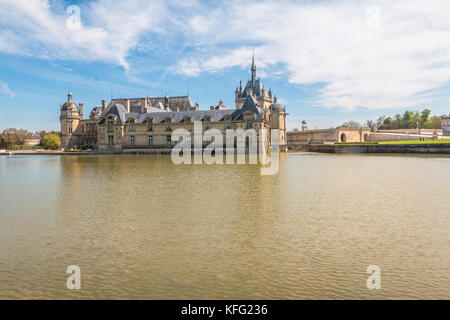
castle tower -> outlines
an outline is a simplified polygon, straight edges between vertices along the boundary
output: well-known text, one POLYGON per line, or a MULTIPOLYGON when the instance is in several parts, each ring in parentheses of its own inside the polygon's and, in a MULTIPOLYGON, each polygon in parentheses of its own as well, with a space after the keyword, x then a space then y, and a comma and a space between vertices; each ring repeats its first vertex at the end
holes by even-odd
POLYGON ((251 67, 250 66, 251 75, 251 79, 247 81, 245 88, 242 87, 242 82, 240 82, 239 89, 236 89, 235 94, 235 109, 241 109, 248 95, 252 95, 258 103, 260 107, 265 108, 269 108, 272 103, 271 91, 266 91, 260 80, 256 75, 256 70, 255 57, 253 52, 251 67))
POLYGON ((61 148, 66 148, 70 146, 72 141, 72 136, 78 126, 80 120, 82 116, 78 107, 76 103, 72 101, 72 93, 68 91, 67 100, 61 107, 60 112, 61 138, 61 148))
POLYGON ((305 120, 304 119, 301 123, 301 131, 307 131, 307 125, 305 120))
POLYGON ((286 130, 286 116, 287 114, 284 107, 278 102, 278 100, 275 94, 273 105, 272 103, 269 108, 270 110, 270 129, 279 129, 279 145, 280 151, 284 151, 287 149, 286 130))

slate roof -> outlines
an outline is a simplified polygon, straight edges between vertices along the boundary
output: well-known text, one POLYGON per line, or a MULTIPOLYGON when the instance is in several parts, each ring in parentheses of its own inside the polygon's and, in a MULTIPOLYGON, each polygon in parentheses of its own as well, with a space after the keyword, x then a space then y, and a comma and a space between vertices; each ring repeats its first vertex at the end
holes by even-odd
POLYGON ((75 102, 71 101, 68 101, 66 102, 62 105, 61 110, 66 110, 70 109, 74 110, 78 110, 77 104, 75 102))
POLYGON ((180 111, 189 111, 191 107, 192 108, 195 108, 195 106, 191 100, 189 96, 174 96, 172 97, 157 97, 149 98, 150 102, 152 106, 156 106, 159 102, 164 106, 165 106, 166 99, 168 99, 168 106, 170 110, 175 111, 179 110, 180 111))
POLYGON ((121 124, 126 123, 131 119, 135 119, 135 123, 143 123, 147 121, 147 119, 152 118, 154 123, 163 123, 169 117, 173 123, 180 123, 184 122, 186 117, 190 117, 192 121, 203 121, 205 116, 210 116, 212 122, 224 121, 225 115, 231 115, 232 120, 242 120, 244 111, 251 111, 255 113, 255 119, 260 120, 264 119, 261 115, 266 109, 260 108, 253 96, 248 96, 241 109, 220 109, 208 110, 186 111, 175 112, 163 110, 156 108, 150 107, 150 112, 145 113, 137 112, 130 112, 129 114, 122 104, 114 104, 107 112, 98 123, 103 125, 107 116, 112 114, 116 116, 115 124, 121 124))
POLYGON ((243 113, 246 111, 251 111, 255 113, 256 114, 255 119, 260 120, 264 119, 261 115, 265 112, 265 109, 260 107, 252 95, 248 95, 241 109, 235 109, 236 113, 233 116, 233 120, 242 120, 243 118, 243 113))
POLYGON ((125 123, 126 119, 127 110, 125 108, 122 104, 114 104, 102 118, 98 123, 100 124, 104 124, 105 122, 105 117, 112 114, 113 115, 115 115, 117 117, 115 122, 116 124, 120 124, 125 123))
MULTIPOLYGON (((249 79, 241 96, 242 97, 246 97, 248 88, 249 89, 252 89, 252 92, 256 94, 256 96, 263 96, 262 91, 263 86, 260 80, 261 79, 257 79, 252 87, 252 85, 251 79, 250 81, 249 79)), ((264 96, 267 96, 267 93, 265 93, 264 96)))

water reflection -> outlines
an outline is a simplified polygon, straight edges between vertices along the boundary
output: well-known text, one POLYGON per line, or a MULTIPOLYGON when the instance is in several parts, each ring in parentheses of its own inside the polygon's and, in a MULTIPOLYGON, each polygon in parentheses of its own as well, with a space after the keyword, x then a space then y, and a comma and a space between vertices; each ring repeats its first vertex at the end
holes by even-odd
POLYGON ((449 298, 450 286, 449 189, 450 157, 357 156, 292 153, 281 157, 278 175, 261 177, 258 165, 175 165, 165 155, 32 157, 14 157, 0 161, 0 298, 194 298, 261 298, 449 298), (80 265, 82 275, 82 291, 70 291, 65 288, 66 268, 72 264, 80 265), (369 291, 366 287, 366 267, 372 264, 380 265, 382 272, 382 291, 369 291))

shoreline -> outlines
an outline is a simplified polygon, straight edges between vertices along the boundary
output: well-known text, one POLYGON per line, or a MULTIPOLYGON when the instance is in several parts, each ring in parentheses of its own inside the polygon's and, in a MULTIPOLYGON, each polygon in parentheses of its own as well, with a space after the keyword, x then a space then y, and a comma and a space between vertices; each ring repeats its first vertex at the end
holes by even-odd
POLYGON ((347 154, 353 154, 370 153, 374 154, 378 153, 389 154, 421 154, 450 155, 450 143, 431 143, 429 144, 369 144, 363 145, 353 144, 307 145, 305 147, 306 151, 324 153, 347 154))
MULTIPOLYGON (((450 155, 450 144, 446 143, 447 144, 386 144, 380 145, 376 144, 361 145, 325 144, 292 146, 283 153, 287 153, 299 151, 304 152, 320 153, 339 154, 373 154, 422 155, 450 155)), ((167 154, 171 154, 165 150, 151 150, 154 152, 146 152, 141 150, 133 152, 113 153, 85 152, 71 152, 51 151, 47 152, 19 151, 4 152, 0 153, 0 156, 18 156, 22 155, 27 156, 32 156, 36 155, 49 156, 62 155, 60 156, 93 155, 144 155, 167 154)))
POLYGON ((4 152, 0 153, 0 156, 17 155, 97 155, 100 153, 92 152, 56 152, 58 151, 50 152, 39 152, 27 151, 23 152, 21 151, 19 152, 15 151, 11 151, 9 152, 4 152))

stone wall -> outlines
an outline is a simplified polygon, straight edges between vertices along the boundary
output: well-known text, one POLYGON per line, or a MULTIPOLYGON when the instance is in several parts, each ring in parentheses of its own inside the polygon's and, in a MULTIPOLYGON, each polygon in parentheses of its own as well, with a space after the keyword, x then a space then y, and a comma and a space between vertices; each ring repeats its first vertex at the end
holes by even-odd
POLYGON ((338 142, 361 142, 368 141, 370 136, 370 130, 367 128, 353 128, 340 127, 336 128, 315 130, 293 131, 287 132, 287 141, 289 149, 293 149, 297 146, 304 145, 309 143, 316 144, 332 144, 338 142))
POLYGON ((313 152, 330 153, 336 153, 343 154, 347 153, 351 154, 368 153, 387 153, 410 154, 450 154, 450 144, 439 144, 384 144, 364 145, 311 145, 307 146, 307 151, 313 152))
POLYGON ((377 130, 378 133, 394 133, 413 134, 418 134, 433 135, 436 130, 439 136, 443 134, 443 130, 441 129, 419 129, 419 131, 416 129, 390 129, 388 130, 377 130))

